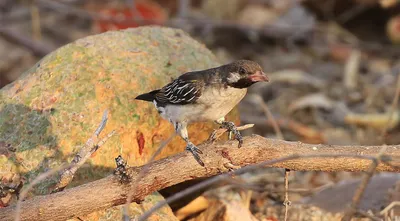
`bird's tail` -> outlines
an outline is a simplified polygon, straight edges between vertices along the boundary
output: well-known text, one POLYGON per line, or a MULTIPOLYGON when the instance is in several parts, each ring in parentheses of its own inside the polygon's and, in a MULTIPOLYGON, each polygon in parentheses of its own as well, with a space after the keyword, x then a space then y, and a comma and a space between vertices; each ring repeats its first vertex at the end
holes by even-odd
POLYGON ((137 96, 135 99, 140 100, 148 101, 151 102, 155 99, 155 95, 159 92, 159 90, 155 90, 153 91, 152 91, 148 93, 142 94, 137 96))

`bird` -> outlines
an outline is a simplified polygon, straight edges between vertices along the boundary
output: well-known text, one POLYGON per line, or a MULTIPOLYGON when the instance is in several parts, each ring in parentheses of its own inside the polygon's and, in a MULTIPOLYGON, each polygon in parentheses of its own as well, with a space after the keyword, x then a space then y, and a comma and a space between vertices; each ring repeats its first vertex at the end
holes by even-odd
POLYGON ((186 150, 190 151, 198 163, 204 167, 204 163, 200 157, 203 152, 192 143, 188 136, 187 128, 188 124, 195 122, 213 121, 230 132, 234 134, 235 138, 239 142, 238 147, 242 147, 243 139, 234 123, 225 120, 225 116, 243 99, 247 92, 247 88, 258 82, 269 82, 269 78, 263 71, 260 65, 256 62, 249 60, 237 60, 230 63, 209 69, 193 71, 184 73, 161 88, 150 92, 138 95, 135 99, 153 103, 161 117, 167 120, 173 125, 176 132, 186 143, 186 150))

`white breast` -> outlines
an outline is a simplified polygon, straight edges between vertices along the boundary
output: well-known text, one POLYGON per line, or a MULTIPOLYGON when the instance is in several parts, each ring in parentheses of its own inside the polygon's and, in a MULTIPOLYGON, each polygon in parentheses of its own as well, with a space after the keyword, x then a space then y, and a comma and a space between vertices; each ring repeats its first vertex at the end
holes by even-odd
POLYGON ((238 89, 230 87, 226 88, 218 88, 210 87, 203 92, 201 96, 197 101, 197 104, 177 105, 169 105, 164 108, 160 114, 164 118, 171 121, 180 122, 184 121, 188 122, 209 121, 213 121, 225 116, 242 100, 246 93, 248 89, 238 89))

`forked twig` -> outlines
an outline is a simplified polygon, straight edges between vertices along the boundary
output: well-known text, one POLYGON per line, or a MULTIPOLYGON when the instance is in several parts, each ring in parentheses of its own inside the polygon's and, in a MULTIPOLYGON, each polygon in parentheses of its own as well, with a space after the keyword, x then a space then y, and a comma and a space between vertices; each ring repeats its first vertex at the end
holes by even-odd
POLYGON ((284 140, 284 137, 279 125, 277 122, 270 109, 263 99, 260 95, 255 95, 255 97, 254 97, 263 110, 264 114, 268 121, 270 121, 273 128, 278 139, 284 140))
POLYGON ((91 155, 113 135, 116 134, 114 130, 99 142, 98 139, 100 134, 104 128, 107 122, 108 118, 108 112, 106 109, 103 114, 102 120, 100 124, 91 137, 74 157, 70 164, 71 166, 63 171, 61 174, 60 180, 57 184, 53 192, 58 192, 63 190, 72 180, 76 172, 87 160, 91 155))

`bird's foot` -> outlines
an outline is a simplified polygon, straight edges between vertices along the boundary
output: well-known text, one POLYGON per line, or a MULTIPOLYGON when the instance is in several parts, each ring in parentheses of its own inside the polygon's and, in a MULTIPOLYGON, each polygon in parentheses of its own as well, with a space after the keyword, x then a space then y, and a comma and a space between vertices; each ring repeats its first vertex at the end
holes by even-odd
POLYGON ((200 165, 204 167, 205 164, 204 163, 200 158, 199 154, 203 154, 204 153, 193 144, 194 143, 188 142, 186 148, 186 150, 190 151, 193 155, 195 159, 200 165))
MULTIPOLYGON (((239 131, 233 122, 224 121, 223 123, 222 121, 221 127, 227 129, 230 134, 233 133, 235 137, 236 141, 237 139, 239 143, 238 145, 239 149, 242 145, 243 143, 243 138, 239 131)), ((230 136, 229 138, 231 138, 230 136)))

